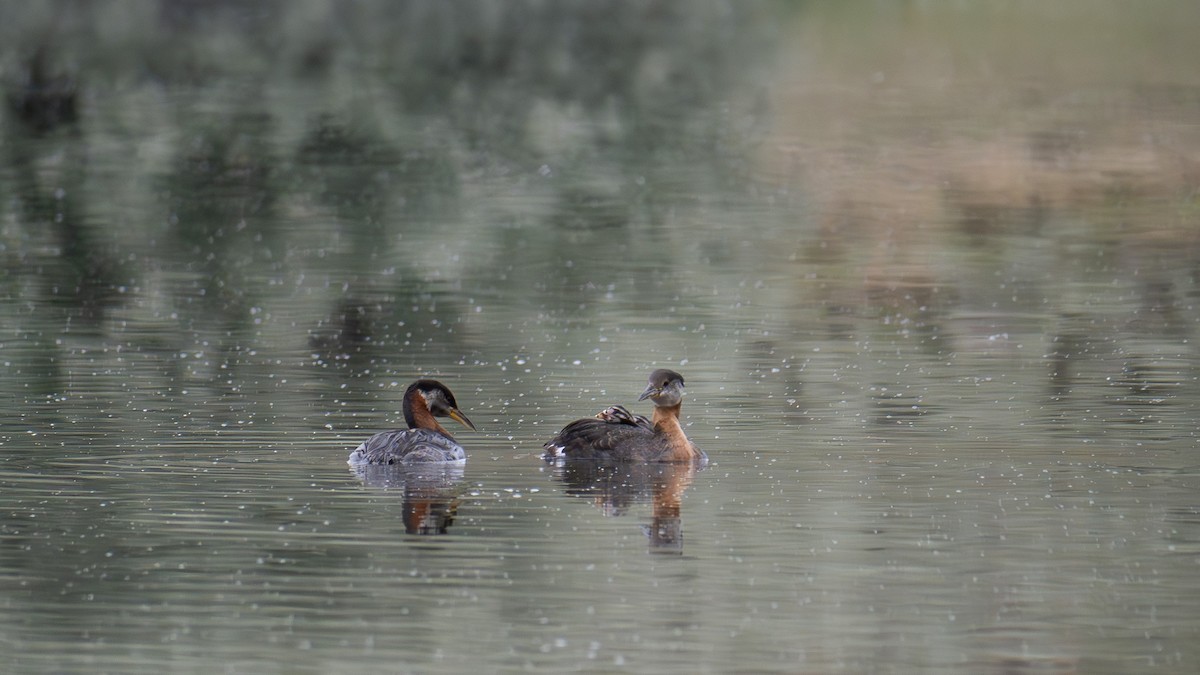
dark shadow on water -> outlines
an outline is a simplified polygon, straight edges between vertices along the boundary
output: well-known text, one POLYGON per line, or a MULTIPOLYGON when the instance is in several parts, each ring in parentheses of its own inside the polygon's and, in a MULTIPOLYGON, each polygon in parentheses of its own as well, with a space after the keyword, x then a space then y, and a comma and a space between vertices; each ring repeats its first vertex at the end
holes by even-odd
POLYGON ((554 466, 553 477, 564 484, 566 494, 591 501, 607 516, 618 517, 624 515, 636 504, 649 502, 652 507, 651 522, 642 526, 648 538, 650 551, 654 553, 679 554, 683 553, 682 502, 683 494, 693 481, 696 473, 704 468, 702 464, 684 463, 614 463, 591 460, 567 460, 554 466))
POLYGON ((53 46, 48 35, 43 43, 37 46, 27 62, 23 63, 19 80, 8 84, 6 97, 10 111, 30 131, 38 135, 48 133, 65 126, 75 130, 75 125, 78 121, 78 84, 73 76, 57 71, 51 63, 53 46))
POLYGON ((21 238, 31 253, 23 253, 19 273, 39 278, 45 304, 65 309, 65 314, 94 325, 104 318, 109 310, 122 302, 120 286, 133 284, 131 273, 119 259, 118 253, 102 235, 108 225, 89 216, 90 207, 86 186, 89 179, 88 141, 73 123, 61 134, 49 133, 66 122, 58 121, 52 126, 40 126, 19 116, 4 127, 4 173, 11 177, 10 186, 18 208, 14 213, 22 229, 21 238), (40 244, 47 253, 37 252, 40 244))
POLYGON ((353 467, 352 471, 364 486, 377 490, 397 492, 402 496, 402 515, 405 532, 412 535, 438 535, 447 534, 456 517, 463 489, 464 464, 431 464, 411 467, 370 465, 353 467))
POLYGON ((311 121, 295 152, 296 171, 294 192, 320 205, 343 222, 353 238, 356 256, 362 259, 373 259, 392 225, 400 222, 405 230, 422 226, 427 218, 452 210, 459 197, 460 178, 456 167, 443 148, 419 145, 397 147, 380 132, 364 122, 355 123, 330 114, 319 114, 311 121))

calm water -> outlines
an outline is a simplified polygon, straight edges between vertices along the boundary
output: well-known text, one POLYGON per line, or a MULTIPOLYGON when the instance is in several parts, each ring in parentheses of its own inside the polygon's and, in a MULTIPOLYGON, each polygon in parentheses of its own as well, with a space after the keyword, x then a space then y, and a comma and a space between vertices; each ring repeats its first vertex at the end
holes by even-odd
POLYGON ((1200 667, 1200 412, 1198 187, 1200 83, 1176 58, 1195 60, 1193 9, 1165 3, 1134 18, 1120 4, 1000 17, 963 8, 861 16, 825 6, 666 4, 596 15, 588 4, 459 13, 430 6, 296 4, 286 12, 96 6, 88 16, 60 16, 40 80, 28 64, 47 18, 29 10, 6 29, 9 101, 0 152, 0 665, 5 672, 992 672, 1193 672, 1200 667), (616 402, 633 407, 652 367, 673 367, 687 376, 686 431, 713 459, 705 469, 543 464, 540 444, 567 422, 616 402), (459 470, 352 472, 344 459, 365 436, 398 423, 401 392, 418 375, 445 381, 480 431, 456 434, 471 456, 459 470), (1087 29, 1064 47, 1059 29, 1087 17, 1087 29), (256 46, 263 26, 287 28, 263 50, 256 46), (1005 30, 1032 41, 1014 57, 1005 30))

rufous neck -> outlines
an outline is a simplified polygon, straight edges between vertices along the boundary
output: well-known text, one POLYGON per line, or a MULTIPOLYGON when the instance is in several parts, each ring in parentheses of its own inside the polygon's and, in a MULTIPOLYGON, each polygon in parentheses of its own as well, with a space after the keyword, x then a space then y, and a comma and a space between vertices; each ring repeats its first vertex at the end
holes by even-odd
POLYGON ((692 459, 696 454, 692 444, 684 432, 679 420, 681 408, 681 404, 667 407, 655 407, 652 420, 657 431, 666 437, 671 448, 672 459, 676 461, 683 461, 692 459))

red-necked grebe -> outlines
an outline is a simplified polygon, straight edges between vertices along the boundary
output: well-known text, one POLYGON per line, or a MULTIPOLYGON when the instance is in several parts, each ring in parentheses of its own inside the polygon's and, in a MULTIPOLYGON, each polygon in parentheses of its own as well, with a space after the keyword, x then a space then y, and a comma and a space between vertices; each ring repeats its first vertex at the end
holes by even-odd
POLYGON ((442 383, 429 379, 421 379, 410 385, 404 393, 402 405, 404 418, 408 428, 382 432, 369 438, 351 453, 348 463, 354 465, 403 465, 432 462, 460 462, 466 460, 466 452, 438 422, 436 417, 450 417, 472 430, 476 428, 459 408, 453 395, 442 383))
POLYGON ((546 459, 605 459, 623 461, 679 462, 707 460, 706 454, 688 439, 679 421, 685 379, 678 373, 667 369, 659 369, 651 373, 647 387, 638 400, 650 399, 655 405, 652 419, 633 414, 621 406, 611 406, 594 417, 577 420, 569 424, 544 446, 546 459))

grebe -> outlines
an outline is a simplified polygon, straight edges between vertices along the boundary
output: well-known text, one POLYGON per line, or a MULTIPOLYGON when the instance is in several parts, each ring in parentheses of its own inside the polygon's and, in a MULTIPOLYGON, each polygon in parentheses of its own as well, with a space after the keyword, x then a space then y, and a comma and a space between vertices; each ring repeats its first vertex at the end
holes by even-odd
POLYGON ((707 460, 706 454, 688 439, 679 421, 685 379, 678 373, 667 369, 658 369, 651 373, 647 387, 638 400, 650 399, 655 405, 652 419, 633 414, 621 406, 611 406, 594 417, 577 420, 569 424, 544 446, 546 460, 562 457, 569 459, 607 459, 621 461, 682 462, 707 460))
POLYGON ((349 455, 348 463, 352 465, 405 465, 426 462, 461 462, 466 460, 466 452, 438 422, 435 417, 450 417, 472 430, 476 428, 458 408, 454 397, 448 388, 435 380, 420 379, 410 385, 403 396, 402 409, 407 428, 378 433, 364 442, 349 455))

